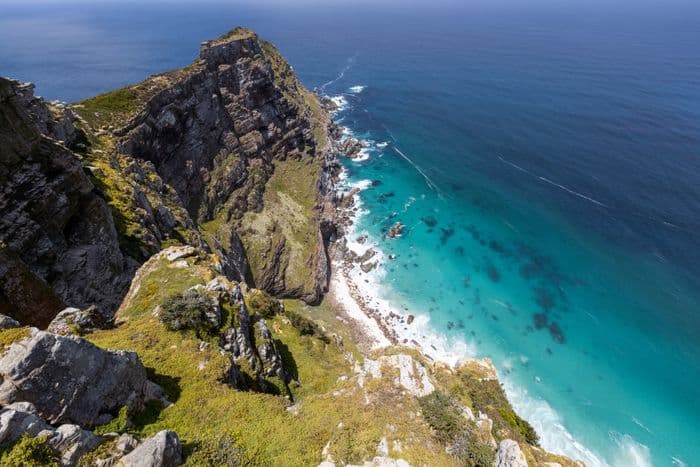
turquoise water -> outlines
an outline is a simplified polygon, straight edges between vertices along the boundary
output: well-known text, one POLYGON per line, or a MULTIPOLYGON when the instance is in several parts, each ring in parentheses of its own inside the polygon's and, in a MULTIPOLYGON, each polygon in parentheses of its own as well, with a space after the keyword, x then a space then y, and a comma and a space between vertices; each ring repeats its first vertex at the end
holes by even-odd
POLYGON ((693 465, 700 456, 700 315, 700 6, 695 2, 672 1, 614 2, 508 2, 490 1, 395 4, 342 2, 318 4, 199 2, 3 2, 0 6, 0 74, 35 81, 39 95, 72 101, 143 79, 146 75, 188 64, 195 56, 199 42, 243 23, 278 45, 305 84, 348 101, 345 110, 336 116, 358 136, 375 142, 364 162, 346 161, 350 183, 373 182, 361 195, 364 211, 355 232, 367 231, 388 257, 380 269, 382 293, 397 311, 412 312, 430 320, 423 332, 447 336, 453 349, 493 359, 518 410, 536 427, 545 447, 602 465, 693 465), (397 219, 408 226, 403 238, 383 239, 383 233, 397 219))

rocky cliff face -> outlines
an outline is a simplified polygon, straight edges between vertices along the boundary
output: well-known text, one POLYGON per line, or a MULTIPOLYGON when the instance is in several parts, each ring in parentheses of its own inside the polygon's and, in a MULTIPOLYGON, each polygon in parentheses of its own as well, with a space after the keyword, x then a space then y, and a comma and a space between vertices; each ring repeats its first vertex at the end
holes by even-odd
MULTIPOLYGON (((329 116, 322 108, 317 97, 303 88, 277 51, 250 31, 238 28, 218 39, 202 43, 197 60, 186 68, 150 78, 137 85, 88 100, 74 108, 87 121, 94 133, 103 134, 93 146, 106 147, 110 165, 118 167, 119 176, 132 192, 118 215, 126 218, 131 208, 144 215, 131 223, 147 227, 129 236, 146 257, 161 247, 164 240, 178 239, 184 243, 206 246, 223 258, 224 271, 231 279, 240 280, 278 295, 301 298, 310 302, 318 301, 326 289, 328 274, 326 244, 332 232, 332 222, 322 215, 322 207, 329 195, 327 171, 331 158, 327 142, 329 116)), ((111 175, 99 170, 94 175, 109 185, 111 175)))
POLYGON ((41 100, 34 97, 32 86, 0 78, 0 269, 3 273, 3 280, 0 284, 0 310, 26 323, 45 326, 57 312, 67 304, 83 307, 93 304, 106 314, 113 312, 127 288, 133 267, 120 251, 116 232, 110 211, 104 200, 98 196, 75 154, 64 145, 75 142, 75 131, 65 109, 51 109, 41 100))
POLYGON ((221 257, 224 275, 278 295, 317 302, 326 290, 329 272, 327 243, 334 231, 332 210, 322 208, 329 202, 332 182, 328 172, 333 160, 326 140, 330 119, 315 96, 303 88, 276 49, 246 29, 236 29, 216 40, 203 43, 197 60, 183 69, 149 78, 142 83, 91 99, 70 108, 34 97, 33 86, 3 79, 0 85, 0 268, 7 280, 0 284, 0 311, 25 323, 44 326, 65 306, 84 308, 93 305, 108 318, 115 312, 139 263, 170 244, 189 244, 215 252, 221 257))

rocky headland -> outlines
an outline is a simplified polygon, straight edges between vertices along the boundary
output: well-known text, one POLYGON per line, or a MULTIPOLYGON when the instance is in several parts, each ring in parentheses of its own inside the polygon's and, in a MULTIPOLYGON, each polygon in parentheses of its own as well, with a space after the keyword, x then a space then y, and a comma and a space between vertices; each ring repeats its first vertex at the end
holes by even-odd
MULTIPOLYGON (((394 332, 396 323, 410 327, 415 317, 376 311, 352 282, 349 270, 371 271, 381 260, 371 248, 358 255, 347 248, 345 234, 352 221, 355 192, 342 193, 335 186, 342 168, 337 156, 357 157, 363 147, 359 141, 342 138, 342 129, 332 121, 333 102, 305 89, 277 50, 250 30, 239 28, 201 45, 198 58, 187 67, 151 77, 137 84, 69 105, 36 98, 32 85, 0 77, 0 465, 174 466, 179 465, 378 465, 572 466, 580 463, 541 450, 536 432, 512 410, 489 360, 440 361, 394 332)), ((399 241, 403 225, 398 222, 387 235, 399 241)))

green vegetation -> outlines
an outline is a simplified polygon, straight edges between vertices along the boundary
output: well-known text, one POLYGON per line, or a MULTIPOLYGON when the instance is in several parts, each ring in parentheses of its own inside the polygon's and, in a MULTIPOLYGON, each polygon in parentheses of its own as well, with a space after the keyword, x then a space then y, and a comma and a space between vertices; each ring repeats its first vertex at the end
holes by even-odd
POLYGON ((538 446, 539 442, 538 435, 529 423, 517 415, 512 408, 499 381, 483 374, 483 369, 471 366, 466 366, 459 369, 454 373, 448 376, 443 383, 449 390, 450 394, 464 406, 470 407, 475 411, 480 411, 488 415, 494 421, 493 434, 497 441, 508 438, 538 446))
POLYGON ((194 289, 189 289, 184 292, 177 293, 167 298, 162 304, 160 309, 159 318, 165 325, 167 329, 177 331, 189 329, 208 332, 212 330, 212 325, 206 318, 205 313, 212 308, 212 303, 211 298, 194 289))
POLYGON ((0 466, 15 467, 60 467, 59 459, 55 452, 45 444, 46 438, 42 437, 31 437, 25 433, 11 446, 0 452, 0 466))
POLYGON ((15 342, 25 338, 30 337, 29 327, 19 327, 17 328, 12 328, 0 330, 0 353, 4 353, 5 349, 15 342))
POLYGON ((107 433, 117 432, 125 432, 129 426, 129 410, 128 406, 123 406, 119 411, 116 417, 109 422, 105 424, 96 427, 93 431, 99 435, 103 435, 107 433))
POLYGON ((283 311, 283 307, 279 301, 263 291, 255 289, 250 294, 245 297, 249 308, 254 312, 258 313, 264 318, 271 318, 283 311))
POLYGON ((126 121, 130 115, 136 112, 142 103, 139 98, 139 93, 132 87, 125 87, 103 94, 99 95, 81 102, 80 114, 95 128, 105 125, 120 125, 126 121))
POLYGON ((447 445, 450 451, 455 457, 471 466, 483 467, 492 466, 495 456, 494 450, 486 444, 480 443, 476 433, 477 429, 476 425, 465 417, 460 407, 451 397, 437 390, 432 393, 419 399, 423 417, 435 431, 439 440, 447 445))

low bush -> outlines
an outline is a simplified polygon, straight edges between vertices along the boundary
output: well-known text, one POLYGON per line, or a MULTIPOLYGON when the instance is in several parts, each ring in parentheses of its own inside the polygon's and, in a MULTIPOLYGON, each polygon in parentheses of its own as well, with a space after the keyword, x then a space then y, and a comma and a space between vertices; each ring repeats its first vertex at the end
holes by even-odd
POLYGON ((256 312, 264 318, 271 318, 282 311, 283 307, 279 301, 268 294, 260 290, 255 290, 246 297, 248 304, 252 311, 256 312))
POLYGON ((59 467, 59 459, 55 451, 45 444, 47 438, 43 437, 31 437, 26 433, 9 448, 0 454, 0 465, 4 466, 23 467, 33 467, 37 466, 48 467, 59 467))
POLYGON ((482 467, 492 466, 496 453, 490 445, 480 443, 475 433, 477 428, 475 424, 464 416, 460 407, 450 396, 440 391, 436 391, 419 399, 422 413, 424 418, 434 431, 438 439, 445 445, 450 454, 469 466, 482 467))
POLYGON ((178 293, 167 298, 161 306, 159 317, 168 329, 176 331, 191 329, 198 331, 212 331, 212 324, 206 319, 205 314, 212 306, 211 299, 207 296, 194 289, 190 289, 182 293, 178 293))

